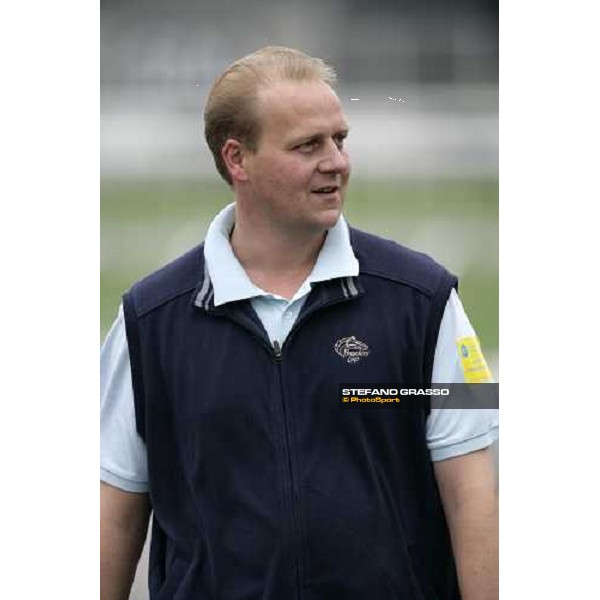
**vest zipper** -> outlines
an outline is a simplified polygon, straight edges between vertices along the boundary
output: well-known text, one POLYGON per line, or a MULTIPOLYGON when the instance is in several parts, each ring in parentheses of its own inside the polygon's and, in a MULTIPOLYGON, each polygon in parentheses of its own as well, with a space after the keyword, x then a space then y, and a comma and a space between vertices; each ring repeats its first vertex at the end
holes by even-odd
MULTIPOLYGON (((272 347, 273 354, 278 373, 280 389, 280 396, 283 414, 284 426, 284 437, 285 451, 287 455, 287 465, 290 487, 290 494, 292 513, 293 536, 298 550, 295 553, 296 581, 297 580, 296 598, 299 599, 302 593, 300 569, 300 561, 303 549, 302 535, 299 512, 299 503, 298 494, 294 486, 293 471, 289 439, 289 431, 286 407, 284 397, 281 367, 282 363, 282 348, 277 340, 273 340, 272 347)), ((285 347, 295 334, 301 325, 316 311, 334 304, 348 301, 355 298, 351 295, 350 297, 330 299, 312 310, 306 313, 294 324, 283 345, 285 347)))
POLYGON ((275 362, 280 363, 282 354, 280 345, 278 341, 274 339, 273 344, 273 348, 275 356, 275 362))
POLYGON ((293 538, 296 548, 294 554, 296 577, 296 598, 300 598, 301 590, 300 563, 300 559, 299 555, 302 551, 302 546, 298 502, 298 495, 294 485, 293 468, 290 446, 290 434, 288 424, 288 419, 284 395, 281 367, 282 359, 282 351, 278 340, 273 340, 273 350, 277 371, 279 383, 280 399, 282 408, 284 435, 284 448, 287 460, 286 461, 292 517, 292 532, 293 538))

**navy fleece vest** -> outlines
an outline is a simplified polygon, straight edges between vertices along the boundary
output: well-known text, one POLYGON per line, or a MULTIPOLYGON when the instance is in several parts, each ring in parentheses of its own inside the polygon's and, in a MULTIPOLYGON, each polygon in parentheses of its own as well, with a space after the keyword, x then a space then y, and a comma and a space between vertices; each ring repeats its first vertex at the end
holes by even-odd
POLYGON ((137 429, 147 444, 150 496, 154 513, 149 580, 151 600, 457 600, 459 596, 450 542, 425 437, 428 405, 408 410, 340 410, 338 387, 340 383, 390 383, 424 385, 430 383, 437 335, 447 299, 457 280, 429 257, 357 230, 351 230, 351 242, 360 265, 359 277, 334 280, 315 285, 281 350, 276 353, 248 300, 215 307, 201 245, 136 285, 123 297, 134 389, 137 429), (336 341, 353 336, 369 348, 357 362, 349 361, 335 351, 336 341))

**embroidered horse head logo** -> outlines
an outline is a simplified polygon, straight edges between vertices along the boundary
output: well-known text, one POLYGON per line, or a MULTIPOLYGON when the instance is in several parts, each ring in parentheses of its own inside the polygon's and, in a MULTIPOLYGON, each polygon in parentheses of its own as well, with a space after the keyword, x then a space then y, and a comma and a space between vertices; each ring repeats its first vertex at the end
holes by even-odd
POLYGON ((349 337, 341 338, 334 345, 335 352, 349 363, 357 363, 361 358, 369 356, 370 351, 367 344, 359 340, 354 335, 349 337))

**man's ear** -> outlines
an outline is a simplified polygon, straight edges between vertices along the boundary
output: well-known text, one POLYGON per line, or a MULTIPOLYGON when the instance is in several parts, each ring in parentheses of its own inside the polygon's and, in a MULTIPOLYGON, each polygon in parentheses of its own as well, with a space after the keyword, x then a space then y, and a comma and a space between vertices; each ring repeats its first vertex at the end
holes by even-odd
POLYGON ((248 175, 246 171, 246 166, 245 157, 249 150, 239 141, 230 137, 221 148, 221 155, 228 169, 232 181, 236 181, 240 182, 244 181, 248 181, 248 175))

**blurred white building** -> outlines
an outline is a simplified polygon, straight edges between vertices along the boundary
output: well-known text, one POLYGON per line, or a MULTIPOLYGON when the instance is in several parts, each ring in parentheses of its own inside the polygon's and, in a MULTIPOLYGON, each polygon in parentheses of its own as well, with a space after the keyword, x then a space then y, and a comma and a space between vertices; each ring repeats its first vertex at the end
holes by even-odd
POLYGON ((284 3, 262 0, 244 5, 228 0, 201 3, 190 0, 103 1, 101 18, 101 71, 102 87, 101 152, 102 176, 164 177, 169 176, 201 177, 214 174, 212 159, 204 143, 201 117, 206 93, 214 77, 235 59, 267 44, 294 46, 325 59, 337 69, 340 82, 339 91, 353 130, 349 141, 355 172, 362 177, 400 174, 430 177, 496 176, 498 157, 498 86, 497 2, 466 0, 449 5, 439 0, 424 2, 379 1, 376 6, 360 0, 310 0, 284 3))

